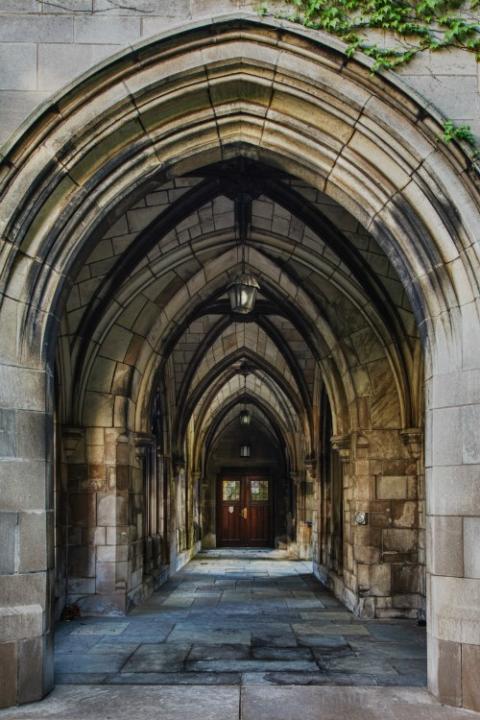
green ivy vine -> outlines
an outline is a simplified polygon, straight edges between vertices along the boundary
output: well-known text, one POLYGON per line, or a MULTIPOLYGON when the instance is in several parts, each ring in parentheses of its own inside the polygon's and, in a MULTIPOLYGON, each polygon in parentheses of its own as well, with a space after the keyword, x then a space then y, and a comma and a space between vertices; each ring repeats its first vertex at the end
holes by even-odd
POLYGON ((463 124, 457 125, 451 120, 446 120, 443 124, 443 134, 438 139, 448 144, 454 141, 463 141, 473 150, 472 159, 475 162, 479 160, 480 156, 480 148, 476 138, 473 133, 469 125, 463 124))
MULTIPOLYGON (((287 15, 289 20, 300 23, 309 28, 326 31, 340 37, 347 45, 347 55, 352 56, 359 50, 374 60, 373 71, 395 68, 412 60, 417 53, 427 50, 434 51, 451 48, 459 48, 475 54, 480 60, 480 0, 422 0, 409 2, 405 0, 286 0, 292 6, 292 12, 287 15), (368 39, 370 31, 380 31, 385 33, 389 40, 384 48, 368 39)), ((265 14, 269 12, 268 5, 264 3, 259 10, 265 14)))

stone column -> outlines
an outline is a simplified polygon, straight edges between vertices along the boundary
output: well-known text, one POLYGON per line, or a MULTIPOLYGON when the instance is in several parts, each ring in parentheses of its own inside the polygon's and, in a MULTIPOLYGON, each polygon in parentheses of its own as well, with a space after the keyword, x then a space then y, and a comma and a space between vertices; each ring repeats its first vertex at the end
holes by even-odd
POLYGON ((170 485, 171 490, 170 497, 170 571, 173 573, 180 569, 185 562, 184 555, 186 548, 187 535, 186 520, 186 507, 185 462, 182 457, 176 457, 173 462, 173 476, 170 485))
POLYGON ((164 568, 168 567, 169 561, 169 538, 168 534, 169 526, 169 506, 170 501, 168 483, 165 479, 166 475, 166 469, 168 466, 169 459, 157 446, 156 455, 156 468, 158 488, 159 507, 158 508, 158 523, 159 540, 160 546, 159 551, 160 565, 164 568))
POLYGON ((474 304, 468 306, 469 323, 464 317, 464 341, 461 361, 457 361, 457 367, 450 368, 448 350, 437 354, 433 376, 427 383, 426 476, 427 514, 427 591, 428 667, 429 689, 444 702, 480 711, 480 685, 478 681, 480 662, 480 322, 474 304))
POLYGON ((52 460, 53 444, 52 395, 52 377, 48 372, 34 367, 8 365, 0 365, 0 707, 39 700, 53 687, 52 617, 54 580, 54 536, 52 460))
POLYGON ((137 600, 151 593, 154 587, 155 570, 157 566, 157 558, 154 552, 158 544, 156 540, 156 508, 157 496, 155 463, 156 459, 154 448, 155 438, 151 433, 134 433, 133 439, 135 450, 135 455, 139 471, 135 491, 130 498, 132 510, 139 521, 131 524, 136 526, 137 537, 130 552, 130 559, 129 576, 133 579, 132 588, 136 595, 137 600))
POLYGON ((191 486, 192 490, 191 497, 192 519, 192 545, 194 545, 202 540, 201 515, 201 477, 202 475, 200 471, 192 471, 191 476, 191 486))
POLYGON ((333 577, 332 587, 334 591, 347 606, 353 609, 356 603, 356 574, 354 566, 353 545, 353 536, 351 522, 350 502, 353 496, 353 491, 351 467, 352 451, 352 434, 347 434, 331 436, 331 447, 337 452, 340 462, 342 479, 343 499, 343 575, 342 580, 333 577))

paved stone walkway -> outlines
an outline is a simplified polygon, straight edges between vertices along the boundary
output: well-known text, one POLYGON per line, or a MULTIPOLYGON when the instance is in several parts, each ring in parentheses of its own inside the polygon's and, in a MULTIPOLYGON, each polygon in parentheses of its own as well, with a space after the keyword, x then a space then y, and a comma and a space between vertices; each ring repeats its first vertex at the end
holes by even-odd
POLYGON ((251 685, 243 687, 225 686, 206 687, 192 686, 129 686, 84 685, 80 686, 58 686, 45 701, 0 712, 0 720, 478 720, 479 714, 439 705, 424 689, 399 687, 350 687, 324 686, 320 687, 251 685))
POLYGON ((368 622, 356 620, 310 573, 308 564, 288 561, 280 551, 221 551, 203 553, 141 607, 125 618, 85 619, 59 625, 56 640, 56 689, 44 701, 0 712, 0 720, 474 720, 478 714, 439 705, 422 686, 425 682, 425 632, 410 621, 368 622))
POLYGON ((410 621, 360 621, 344 608, 311 574, 308 563, 289 561, 281 551, 257 550, 216 550, 201 554, 145 603, 127 617, 82 619, 58 626, 56 637, 56 684, 264 686, 277 685, 422 686, 426 684, 425 630, 410 621))

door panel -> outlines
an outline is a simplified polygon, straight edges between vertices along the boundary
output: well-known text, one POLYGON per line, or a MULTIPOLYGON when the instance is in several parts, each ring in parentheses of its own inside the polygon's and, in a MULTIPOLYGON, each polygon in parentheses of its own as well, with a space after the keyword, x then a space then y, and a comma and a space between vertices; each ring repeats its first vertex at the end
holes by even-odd
POLYGON ((220 481, 218 494, 219 514, 219 524, 221 531, 222 545, 242 545, 241 502, 242 493, 241 478, 225 477, 220 481))
POLYGON ((266 546, 270 544, 270 517, 271 513, 270 490, 270 484, 268 478, 257 476, 245 478, 245 486, 247 514, 247 527, 248 545, 255 546, 266 546))
POLYGON ((264 475, 226 475, 219 480, 217 492, 217 546, 250 546, 263 547, 270 546, 272 540, 271 536, 272 494, 270 479, 264 475))

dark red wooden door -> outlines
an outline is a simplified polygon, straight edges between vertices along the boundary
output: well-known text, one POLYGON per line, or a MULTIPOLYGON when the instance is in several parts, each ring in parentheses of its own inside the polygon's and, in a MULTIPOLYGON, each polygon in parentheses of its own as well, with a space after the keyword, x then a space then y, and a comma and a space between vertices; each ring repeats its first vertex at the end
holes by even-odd
POLYGON ((217 545, 226 547, 230 546, 243 547, 265 547, 270 546, 272 541, 271 534, 272 497, 270 479, 264 475, 257 474, 245 475, 225 474, 219 481, 217 497, 217 545))

